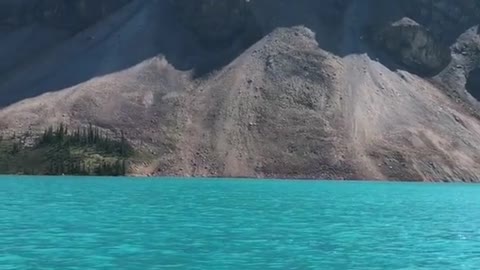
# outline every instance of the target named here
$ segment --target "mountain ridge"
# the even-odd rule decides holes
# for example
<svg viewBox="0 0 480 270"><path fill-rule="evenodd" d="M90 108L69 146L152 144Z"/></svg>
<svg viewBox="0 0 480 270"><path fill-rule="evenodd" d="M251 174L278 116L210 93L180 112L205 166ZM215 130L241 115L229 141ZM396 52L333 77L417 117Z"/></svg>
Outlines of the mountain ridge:
<svg viewBox="0 0 480 270"><path fill-rule="evenodd" d="M300 0L295 5L283 0L219 1L164 1L132 0L120 7L104 1L109 11L78 30L62 32L41 20L33 23L35 35L50 33L51 38L22 50L32 55L22 59L10 50L0 52L4 73L0 74L0 126L5 134L29 132L37 133L49 126L64 123L74 127L92 124L104 130L123 131L134 147L152 157L147 160L132 160L131 174L144 175L229 176L298 178L477 181L480 174L480 125L478 118L478 102L467 90L474 93L478 83L473 75L480 66L480 44L478 36L480 15L475 1L396 1L389 7L381 1L318 1ZM22 26L0 35L1 44L12 44L12 48L29 38ZM454 19L445 14L445 8L463 15Z"/></svg>

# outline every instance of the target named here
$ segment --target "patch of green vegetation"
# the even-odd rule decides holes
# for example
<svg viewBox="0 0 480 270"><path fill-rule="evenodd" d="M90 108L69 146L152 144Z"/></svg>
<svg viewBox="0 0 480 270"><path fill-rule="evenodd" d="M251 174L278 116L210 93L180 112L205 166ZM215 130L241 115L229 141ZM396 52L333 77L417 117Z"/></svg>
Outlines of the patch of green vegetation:
<svg viewBox="0 0 480 270"><path fill-rule="evenodd" d="M44 131L43 135L35 139L28 135L20 136L15 136L0 139L0 174L7 174L52 175L93 175L116 176L125 175L128 170L128 159L135 154L133 149L127 141L122 132L119 138L115 138L106 133L103 133L97 128L90 126L86 128L70 131L67 126L62 124L55 129L51 127ZM26 143L29 139L32 143Z"/></svg>

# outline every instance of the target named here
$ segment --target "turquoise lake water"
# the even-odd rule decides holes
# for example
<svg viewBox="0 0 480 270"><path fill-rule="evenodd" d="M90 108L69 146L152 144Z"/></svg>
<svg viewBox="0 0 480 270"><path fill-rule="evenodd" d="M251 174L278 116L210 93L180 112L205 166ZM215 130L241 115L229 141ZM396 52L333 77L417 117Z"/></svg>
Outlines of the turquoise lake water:
<svg viewBox="0 0 480 270"><path fill-rule="evenodd" d="M480 185L347 182L256 181L240 180L146 180L86 178L51 178L3 177L0 181L0 269L73 269L216 269L323 269L327 270L364 269L480 269Z"/></svg>

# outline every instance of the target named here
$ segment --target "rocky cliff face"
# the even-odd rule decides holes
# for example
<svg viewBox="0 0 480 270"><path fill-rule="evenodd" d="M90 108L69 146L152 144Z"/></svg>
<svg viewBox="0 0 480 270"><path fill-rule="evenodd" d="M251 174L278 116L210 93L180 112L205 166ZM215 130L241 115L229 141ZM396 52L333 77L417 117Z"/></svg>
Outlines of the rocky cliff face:
<svg viewBox="0 0 480 270"><path fill-rule="evenodd" d="M214 46L216 42L220 45L226 45L237 36L242 34L248 26L249 12L247 4L250 1L242 0L221 1L215 0L202 0L198 1L186 0L171 0L170 2L174 5L181 21L197 35L202 41L210 46Z"/></svg>
<svg viewBox="0 0 480 270"><path fill-rule="evenodd" d="M283 8L291 3L287 0L232 0L228 1L210 0L169 0L176 8L180 20L189 28L209 47L225 47L239 39L247 39L247 43L253 39L259 39L276 27L299 23L306 18L292 8L289 12ZM333 26L340 24L351 0L330 0L314 2L307 0L299 0L298 8L302 9L309 5L308 10L316 15L315 21L319 20L328 25Z"/></svg>
<svg viewBox="0 0 480 270"><path fill-rule="evenodd" d="M405 1L399 1L404 11L406 16L410 17L431 31L440 41L450 44L463 32L470 27L479 23L480 19L480 2L475 0L461 0L457 1L447 0L441 0L437 1L433 0L409 0Z"/></svg>
<svg viewBox="0 0 480 270"><path fill-rule="evenodd" d="M380 27L375 30L373 41L387 52L399 63L413 72L424 75L433 75L437 74L444 69L451 62L451 53L449 47L438 40L428 29L412 20L407 17L383 27Z"/></svg>
<svg viewBox="0 0 480 270"><path fill-rule="evenodd" d="M480 3L475 0L178 0L69 1L52 0L5 0L0 3L0 25L8 34L0 35L0 126L5 133L41 132L45 127L63 122L73 126L93 124L103 129L125 131L125 135L147 158L133 161L132 171L139 174L252 176L328 178L392 179L474 181L480 179L480 104L476 99L479 85L480 51ZM96 22L97 26L82 30Z"/></svg>
<svg viewBox="0 0 480 270"><path fill-rule="evenodd" d="M466 85L466 88L472 95L474 97L478 100L480 100L480 67L478 67L476 68L470 72Z"/></svg>
<svg viewBox="0 0 480 270"><path fill-rule="evenodd" d="M237 0L231 1L209 0L180 0L171 2L177 7L178 15L185 24L202 40L208 42L208 47L212 47L217 43L224 47L236 39L244 37L243 32L250 32L248 37L256 36L260 38L274 27L283 26L281 22L301 23L308 24L312 22L341 31L341 27L348 12L352 13L354 6L362 6L363 14L368 12L369 16L358 14L348 14L363 17L359 22L363 27L361 35L373 35L372 45L379 45L401 65L407 68L411 71L425 75L435 75L445 68L449 63L451 59L449 48L464 31L480 22L480 2L473 0L454 1L450 0L435 1L431 0L386 1L374 0L361 1L343 0L332 0L315 2L300 0L298 6L308 5L310 11L318 16L315 21L308 17L302 18L300 14L295 14L295 8L288 14L282 14L279 7L288 5L288 1L254 0Z"/></svg>
<svg viewBox="0 0 480 270"><path fill-rule="evenodd" d="M131 0L77 0L73 1L63 0L5 0L0 2L0 29L9 30L34 23L39 23L71 31L78 31L85 28L108 15Z"/></svg>

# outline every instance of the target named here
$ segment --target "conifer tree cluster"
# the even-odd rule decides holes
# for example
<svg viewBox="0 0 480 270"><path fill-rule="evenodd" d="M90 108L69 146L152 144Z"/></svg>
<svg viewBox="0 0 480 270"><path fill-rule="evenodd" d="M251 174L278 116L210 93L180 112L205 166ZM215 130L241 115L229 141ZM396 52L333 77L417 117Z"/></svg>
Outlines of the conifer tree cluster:
<svg viewBox="0 0 480 270"><path fill-rule="evenodd" d="M120 134L120 138L112 136L108 133L100 131L101 130L91 125L85 128L78 128L73 131L69 130L67 126L61 123L56 129L50 127L44 131L44 132L38 143L39 146L50 145L77 146L88 146L95 147L97 151L115 154L122 157L127 157L132 154L133 150L126 140L122 131Z"/></svg>
<svg viewBox="0 0 480 270"><path fill-rule="evenodd" d="M37 147L51 147L55 149L50 158L49 163L48 174L57 175L67 174L72 175L90 175L115 176L125 175L127 170L126 159L133 154L133 149L126 140L122 131L119 138L104 132L90 124L88 127L71 130L64 124L60 124L57 128L50 127L44 131L38 142ZM104 160L97 164L88 163L80 157L72 156L71 151L72 147L86 148L87 147L95 149L95 152L104 153L115 158L108 161Z"/></svg>
<svg viewBox="0 0 480 270"><path fill-rule="evenodd" d="M128 168L128 160L135 152L122 132L118 133L106 132L91 125L81 128L70 129L67 125L61 124L55 127L49 127L36 139L29 132L22 135L15 134L6 136L0 136L0 173L11 174L18 174L81 175L117 176L126 175Z"/></svg>

